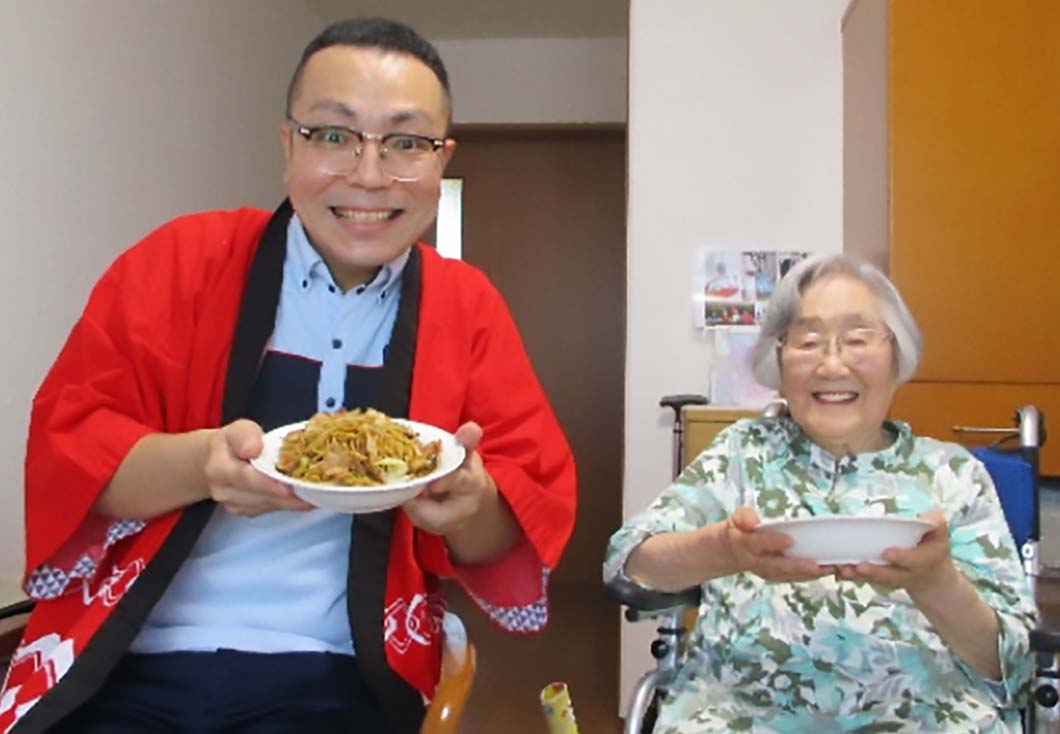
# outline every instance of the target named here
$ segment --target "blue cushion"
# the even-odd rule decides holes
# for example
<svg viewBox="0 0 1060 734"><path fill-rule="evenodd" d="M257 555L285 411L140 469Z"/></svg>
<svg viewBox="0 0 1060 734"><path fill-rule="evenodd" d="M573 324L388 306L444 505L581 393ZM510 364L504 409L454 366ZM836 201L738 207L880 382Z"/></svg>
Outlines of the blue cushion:
<svg viewBox="0 0 1060 734"><path fill-rule="evenodd" d="M1021 455L985 447L978 447L971 451L985 466L995 485L1006 520L1018 549L1031 535L1035 507L1033 467Z"/></svg>

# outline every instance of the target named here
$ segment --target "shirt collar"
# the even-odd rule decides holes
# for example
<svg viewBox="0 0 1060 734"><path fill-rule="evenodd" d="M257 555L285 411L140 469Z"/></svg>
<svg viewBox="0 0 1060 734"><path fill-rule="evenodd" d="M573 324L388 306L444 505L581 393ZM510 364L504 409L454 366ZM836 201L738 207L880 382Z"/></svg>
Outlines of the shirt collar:
<svg viewBox="0 0 1060 734"><path fill-rule="evenodd" d="M316 284L338 289L324 260L311 243L297 215L293 214L288 225L287 238L288 252L294 267L294 274L299 282L306 283L308 288ZM388 292L395 283L399 283L410 254L410 247L391 261L383 265L376 277L369 283L350 290L359 294L368 291Z"/></svg>
<svg viewBox="0 0 1060 734"><path fill-rule="evenodd" d="M895 438L890 444L877 451L865 452L850 456L837 457L812 441L796 422L789 417L785 416L777 419L786 437L785 444L793 456L807 458L811 465L826 469L831 469L841 462L845 466L860 469L874 468L883 469L898 467L912 453L914 438L908 425L901 421L884 420L884 428Z"/></svg>

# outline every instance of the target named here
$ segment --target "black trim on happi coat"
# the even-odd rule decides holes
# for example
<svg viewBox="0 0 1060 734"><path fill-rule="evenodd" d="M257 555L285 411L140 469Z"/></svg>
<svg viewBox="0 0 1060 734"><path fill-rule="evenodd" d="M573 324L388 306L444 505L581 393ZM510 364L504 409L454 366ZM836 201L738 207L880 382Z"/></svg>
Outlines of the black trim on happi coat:
<svg viewBox="0 0 1060 734"><path fill-rule="evenodd" d="M359 664L363 677L376 696L394 732L412 734L418 733L425 713L421 694L392 670L386 660L383 630L386 585L388 577L390 546L395 510L355 516L350 553L347 605ZM387 349L375 407L390 416L408 417L421 290L421 264L419 250L413 246L402 276L401 299L395 324Z"/></svg>

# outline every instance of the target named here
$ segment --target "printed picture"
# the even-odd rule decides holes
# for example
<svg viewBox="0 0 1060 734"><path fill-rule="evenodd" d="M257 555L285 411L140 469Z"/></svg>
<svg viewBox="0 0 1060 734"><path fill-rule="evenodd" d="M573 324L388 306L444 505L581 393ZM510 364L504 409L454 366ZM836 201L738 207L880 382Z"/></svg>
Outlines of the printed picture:
<svg viewBox="0 0 1060 734"><path fill-rule="evenodd" d="M741 296L741 253L735 252L720 251L706 253L702 270L704 282L702 293L707 300L716 300L738 301Z"/></svg>
<svg viewBox="0 0 1060 734"><path fill-rule="evenodd" d="M766 301L771 297L777 281L778 274L776 253L763 251L743 252L743 301Z"/></svg>
<svg viewBox="0 0 1060 734"><path fill-rule="evenodd" d="M704 321L706 326L755 326L755 303L736 303L712 301L706 301L704 307Z"/></svg>

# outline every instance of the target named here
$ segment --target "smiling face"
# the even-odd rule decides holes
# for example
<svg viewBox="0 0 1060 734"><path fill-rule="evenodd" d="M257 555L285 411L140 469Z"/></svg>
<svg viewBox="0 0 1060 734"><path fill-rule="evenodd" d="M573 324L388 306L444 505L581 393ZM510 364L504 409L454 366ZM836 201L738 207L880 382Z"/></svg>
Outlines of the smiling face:
<svg viewBox="0 0 1060 734"><path fill-rule="evenodd" d="M450 140L436 153L437 163L417 182L396 181L381 171L378 144L370 141L352 173L338 177L323 170L304 139L286 124L281 131L285 160L284 182L293 207L314 246L323 258L337 283L345 289L370 281L381 266L404 252L421 236L436 216L442 174L456 144ZM371 48L332 46L315 53L305 65L289 114L305 126L340 125L375 134L408 133L438 138L445 135L448 107L443 88L431 69L413 56Z"/></svg>
<svg viewBox="0 0 1060 734"><path fill-rule="evenodd" d="M819 359L796 358L785 346L781 348L781 393L786 398L791 416L815 443L837 456L882 449L888 441L882 426L897 386L895 353L892 340L886 340L853 360L833 346ZM877 298L865 283L848 275L825 276L810 286L801 295L801 310L791 329L806 328L829 336L850 329L863 328L886 329Z"/></svg>

